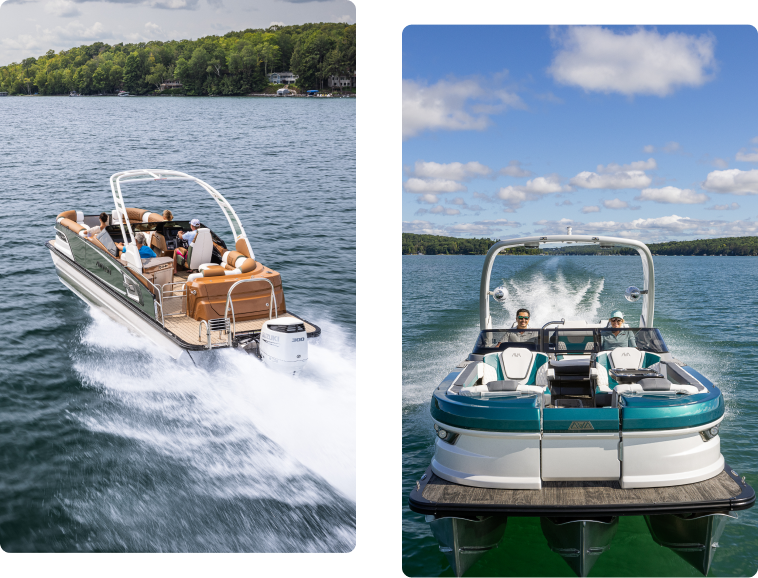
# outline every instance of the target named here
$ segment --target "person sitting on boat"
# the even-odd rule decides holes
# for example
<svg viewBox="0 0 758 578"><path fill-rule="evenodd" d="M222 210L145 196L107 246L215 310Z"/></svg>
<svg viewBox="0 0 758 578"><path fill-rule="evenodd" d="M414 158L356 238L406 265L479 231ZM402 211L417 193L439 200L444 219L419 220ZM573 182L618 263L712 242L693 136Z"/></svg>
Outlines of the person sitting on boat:
<svg viewBox="0 0 758 578"><path fill-rule="evenodd" d="M169 210L168 209L163 211L162 215L164 219L166 222L173 221L173 213Z"/></svg>
<svg viewBox="0 0 758 578"><path fill-rule="evenodd" d="M140 232L136 234L135 241L139 251L139 255L141 259L155 258L157 255L150 247L146 245L146 239L144 234ZM120 243L116 243L116 245L120 250L121 253L125 253L126 249L125 244Z"/></svg>
<svg viewBox="0 0 758 578"><path fill-rule="evenodd" d="M526 331L530 318L530 314L529 310L525 308L521 308L517 312L516 316L517 320L517 329L520 331L505 333L500 343L509 342L532 343L536 343L538 338L538 333L535 331Z"/></svg>
<svg viewBox="0 0 758 578"><path fill-rule="evenodd" d="M99 215L100 224L87 230L86 235L87 237L91 237L99 235L103 231L105 231L108 224L109 217L107 213L103 212Z"/></svg>
<svg viewBox="0 0 758 578"><path fill-rule="evenodd" d="M605 330L601 331L601 351L607 351L622 347L632 347L636 348L636 340L633 332L621 330L624 323L624 314L619 309L611 313L609 324L612 329L611 331Z"/></svg>
<svg viewBox="0 0 758 578"><path fill-rule="evenodd" d="M190 221L191 232L178 231L180 232L176 236L188 246L194 239L200 224L199 220L195 218ZM179 256L186 262L188 251L187 247L178 247L174 252L174 274L178 273L178 264L177 260Z"/></svg>

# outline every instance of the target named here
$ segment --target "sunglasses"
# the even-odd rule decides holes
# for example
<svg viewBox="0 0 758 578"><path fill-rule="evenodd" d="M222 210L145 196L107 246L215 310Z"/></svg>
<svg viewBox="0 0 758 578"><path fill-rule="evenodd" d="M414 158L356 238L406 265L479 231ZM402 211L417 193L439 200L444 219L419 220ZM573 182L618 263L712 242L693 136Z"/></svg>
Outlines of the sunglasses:
<svg viewBox="0 0 758 578"><path fill-rule="evenodd" d="M518 316L517 319L520 320L529 320L529 317L523 316Z"/></svg>
<svg viewBox="0 0 758 578"><path fill-rule="evenodd" d="M610 319L610 322L614 323L618 323L623 322L623 319L617 318L612 318L614 319Z"/></svg>

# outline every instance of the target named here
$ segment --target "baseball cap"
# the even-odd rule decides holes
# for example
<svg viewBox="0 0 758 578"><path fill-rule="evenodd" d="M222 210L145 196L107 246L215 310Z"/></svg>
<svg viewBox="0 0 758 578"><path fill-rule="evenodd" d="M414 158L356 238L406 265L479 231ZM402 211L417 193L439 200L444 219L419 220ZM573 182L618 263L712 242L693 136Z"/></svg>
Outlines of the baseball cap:
<svg viewBox="0 0 758 578"><path fill-rule="evenodd" d="M192 226L196 226L196 227L200 225L200 221L199 220L195 218L190 221L190 223Z"/></svg>
<svg viewBox="0 0 758 578"><path fill-rule="evenodd" d="M616 318L624 319L624 315L622 311L618 310L614 311L613 311L610 316L609 319Z"/></svg>

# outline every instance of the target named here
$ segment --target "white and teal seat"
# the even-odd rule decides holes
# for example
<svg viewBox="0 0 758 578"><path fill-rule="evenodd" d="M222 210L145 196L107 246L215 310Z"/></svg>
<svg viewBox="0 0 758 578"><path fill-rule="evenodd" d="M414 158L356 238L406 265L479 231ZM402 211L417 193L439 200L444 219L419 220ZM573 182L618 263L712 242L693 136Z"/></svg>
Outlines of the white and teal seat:
<svg viewBox="0 0 758 578"><path fill-rule="evenodd" d="M461 386L458 392L462 395L473 396L479 396L486 394L532 393L536 394L543 393L547 386L546 372L548 357L544 353L531 351L521 347L511 347L502 352L487 354L482 361L477 362L476 367L463 372L452 386Z"/></svg>

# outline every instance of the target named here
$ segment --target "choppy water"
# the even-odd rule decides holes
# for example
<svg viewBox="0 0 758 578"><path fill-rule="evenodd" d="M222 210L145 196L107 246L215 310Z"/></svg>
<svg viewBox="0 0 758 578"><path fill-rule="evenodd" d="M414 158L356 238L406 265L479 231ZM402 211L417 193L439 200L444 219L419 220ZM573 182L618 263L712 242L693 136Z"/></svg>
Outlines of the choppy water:
<svg viewBox="0 0 758 578"><path fill-rule="evenodd" d="M758 487L758 367L756 315L758 311L758 259L747 257L655 257L656 295L655 321L673 354L710 378L724 392L727 413L720 432L723 453L727 462L754 487ZM469 354L478 333L478 290L484 256L405 256L403 262L403 569L407 576L452 576L452 571L422 517L407 508L407 496L432 459L434 437L428 404L433 390L457 362ZM499 257L494 265L491 286L505 282L510 295L502 307L490 302L494 324L510 326L520 305L531 309L531 327L538 327L551 320L577 318L597 321L619 307L631 321L638 319L641 305L628 303L623 296L626 286L642 284L642 268L638 257ZM482 557L466 574L472 576L574 576L566 563L548 548L537 518L510 518L500 547ZM610 550L599 557L591 576L699 576L697 572L671 551L654 543L642 517L622 517ZM738 512L739 519L727 521L709 576L753 576L758 568L758 508Z"/></svg>
<svg viewBox="0 0 758 578"><path fill-rule="evenodd" d="M352 551L355 542L355 100L215 98L8 98L0 100L0 281L4 338L0 353L0 547L9 552L52 551L269 551ZM258 260L282 273L288 308L321 326L323 335L311 344L308 366L296 379L272 373L253 358L237 351L218 351L210 363L199 368L178 363L96 310L91 310L58 281L45 241L52 238L55 214L74 208L93 215L113 207L108 180L111 173L132 168L166 168L186 172L209 182L231 202L244 225ZM170 208L178 219L198 216L229 242L228 226L216 203L196 185L167 184L124 187L125 204L158 211Z"/></svg>

